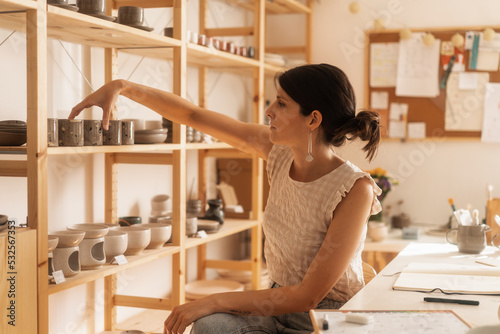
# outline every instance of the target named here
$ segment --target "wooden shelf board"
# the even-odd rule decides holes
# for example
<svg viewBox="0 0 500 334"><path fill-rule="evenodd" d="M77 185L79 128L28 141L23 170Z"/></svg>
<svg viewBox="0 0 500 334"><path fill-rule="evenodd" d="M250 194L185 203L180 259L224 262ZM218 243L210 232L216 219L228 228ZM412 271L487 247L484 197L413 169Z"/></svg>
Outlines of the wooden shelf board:
<svg viewBox="0 0 500 334"><path fill-rule="evenodd" d="M0 0L0 12L13 11L25 10L30 9L36 9L38 4L34 1L28 0Z"/></svg>
<svg viewBox="0 0 500 334"><path fill-rule="evenodd" d="M126 256L128 263L123 265L115 265L105 264L102 268L94 270L82 270L81 272L74 276L66 278L66 281L58 285L50 284L48 290L49 295L63 291L110 275L115 274L126 269L134 267L160 258L172 255L179 252L180 248L177 246L165 246L160 249L146 249L141 254L133 256Z"/></svg>
<svg viewBox="0 0 500 334"><path fill-rule="evenodd" d="M309 13L311 12L310 8L295 0L276 0L272 1L266 1L266 12L269 14L280 14L303 13ZM236 5L249 10L254 10L254 4L247 1L239 0L226 0L226 2L231 4Z"/></svg>
<svg viewBox="0 0 500 334"><path fill-rule="evenodd" d="M167 49L180 46L181 42L172 38L123 25L95 17L49 5L47 12L47 22L48 37L59 39L69 42L90 45L95 47L110 48L156 48Z"/></svg>
<svg viewBox="0 0 500 334"><path fill-rule="evenodd" d="M207 238L189 238L186 241L186 249L187 249L211 242L215 240L221 239L228 236L247 230L253 227L258 226L259 222L254 220L232 219L225 219L224 223L218 232L211 234L207 234Z"/></svg>
<svg viewBox="0 0 500 334"><path fill-rule="evenodd" d="M120 145L112 146L114 145L92 146L70 147L48 147L48 155L77 154L85 154L108 153L139 153L154 152L161 153L179 150L183 147L181 144L161 143L157 144L146 144L124 145ZM229 145L221 142L212 144L204 143L191 143L185 144L185 148L189 150L208 149L224 149L233 148ZM0 152L4 151L0 148Z"/></svg>

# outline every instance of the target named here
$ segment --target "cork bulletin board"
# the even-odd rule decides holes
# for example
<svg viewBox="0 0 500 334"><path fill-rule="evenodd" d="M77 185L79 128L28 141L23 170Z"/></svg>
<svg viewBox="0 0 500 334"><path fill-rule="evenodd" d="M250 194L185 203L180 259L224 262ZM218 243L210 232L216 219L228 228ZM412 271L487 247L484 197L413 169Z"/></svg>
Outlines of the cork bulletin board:
<svg viewBox="0 0 500 334"><path fill-rule="evenodd" d="M400 103L404 103L408 105L407 122L421 122L425 123L425 134L426 138L475 138L479 139L481 136L481 131L450 131L445 129L446 103L446 89L439 87L439 94L435 97L418 97L396 96L396 87L370 87L371 59L371 44L376 43L399 43L400 39L400 30L384 30L382 31L367 31L366 36L365 59L365 106L380 113L382 120L382 126L388 127L389 110L384 110L371 107L372 103L371 98L373 92L387 92L389 105L393 102ZM428 29L411 29L413 33L432 33L436 39L442 42L451 40L453 35L457 33L465 37L467 31L482 32L488 27L477 27L442 28ZM465 50L464 53L465 72L473 72L486 73L483 71L478 71L470 69L469 62L471 55L470 50ZM497 66L496 71L488 71L489 75L489 82L496 82L500 83L500 73ZM440 55L439 71L438 78L440 83L445 73ZM490 27L497 33L500 31L500 27Z"/></svg>

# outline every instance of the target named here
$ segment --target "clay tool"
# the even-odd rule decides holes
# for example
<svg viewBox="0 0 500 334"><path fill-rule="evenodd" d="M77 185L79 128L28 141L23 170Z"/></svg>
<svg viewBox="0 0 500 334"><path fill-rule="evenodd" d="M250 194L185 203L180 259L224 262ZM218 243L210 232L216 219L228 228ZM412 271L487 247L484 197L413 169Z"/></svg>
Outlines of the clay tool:
<svg viewBox="0 0 500 334"><path fill-rule="evenodd" d="M454 201L453 198L449 198L448 201L454 213L456 210L456 209L454 205Z"/></svg>

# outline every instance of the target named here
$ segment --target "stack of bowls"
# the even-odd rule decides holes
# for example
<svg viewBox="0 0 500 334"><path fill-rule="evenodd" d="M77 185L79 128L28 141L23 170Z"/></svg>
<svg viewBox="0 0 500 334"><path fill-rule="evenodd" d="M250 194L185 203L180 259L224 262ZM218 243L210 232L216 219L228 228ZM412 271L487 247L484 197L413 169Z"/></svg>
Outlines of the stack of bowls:
<svg viewBox="0 0 500 334"><path fill-rule="evenodd" d="M18 120L7 120L3 121L0 121L0 146L21 146L27 142L27 126L26 122Z"/></svg>

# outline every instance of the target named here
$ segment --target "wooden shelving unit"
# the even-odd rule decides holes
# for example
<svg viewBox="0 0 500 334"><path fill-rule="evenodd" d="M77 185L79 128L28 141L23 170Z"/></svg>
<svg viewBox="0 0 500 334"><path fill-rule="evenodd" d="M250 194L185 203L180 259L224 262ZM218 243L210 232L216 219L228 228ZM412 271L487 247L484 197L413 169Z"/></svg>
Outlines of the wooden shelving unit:
<svg viewBox="0 0 500 334"><path fill-rule="evenodd" d="M118 6L132 5L150 8L169 6L173 8L174 22L174 39L46 4L46 0L0 0L0 27L25 33L27 38L27 105L28 145L20 147L0 147L0 176L26 177L28 186L28 228L34 232L37 247L31 259L34 264L30 270L36 274L37 302L31 304L29 309L19 311L19 317L42 334L49 333L49 309L48 296L103 278L105 287L104 306L105 331L117 331L116 310L119 306L141 307L146 309L169 310L174 306L185 302L184 292L186 265L186 250L196 248L198 253L198 278L203 279L207 268L229 268L252 271L252 288L260 288L261 248L262 192L263 162L238 151L224 143L202 144L185 142L185 126L174 123L172 144L85 147L47 147L47 38L105 49L105 80L109 81L117 76L116 57L119 52L130 53L173 63L173 93L186 98L186 71L188 66L198 67L200 76L199 85L200 106L204 106L205 97L204 80L208 70L227 71L253 77L253 122L263 122L264 77L272 75L283 68L264 63L265 41L264 34L266 14L298 13L307 15L309 23L312 12L312 0L307 0L307 6L296 0L252 1L226 0L254 12L254 26L240 31L250 31L254 39L256 54L254 59L235 55L186 42L187 0L172 1L158 0L107 0L108 15L116 14ZM128 263L124 265L104 265L101 269L84 271L58 285L48 284L48 265L47 238L48 232L47 181L48 155L104 154L105 188L105 221L117 221L117 164L159 164L172 166L172 204L173 228L172 243L156 250L146 250L140 255L127 257ZM188 151L198 151L200 161L199 182L202 192L205 172L202 161L207 157L238 157L253 158L252 183L253 213L250 219L227 219L219 231L204 238L185 238L186 200L186 156ZM152 298L117 295L117 273L168 256L172 256L172 295L168 298ZM252 233L251 261L226 261L206 258L206 244L248 230ZM207 9L207 0L200 0L200 34L206 30L204 17ZM310 61L310 45L305 47L306 61Z"/></svg>

